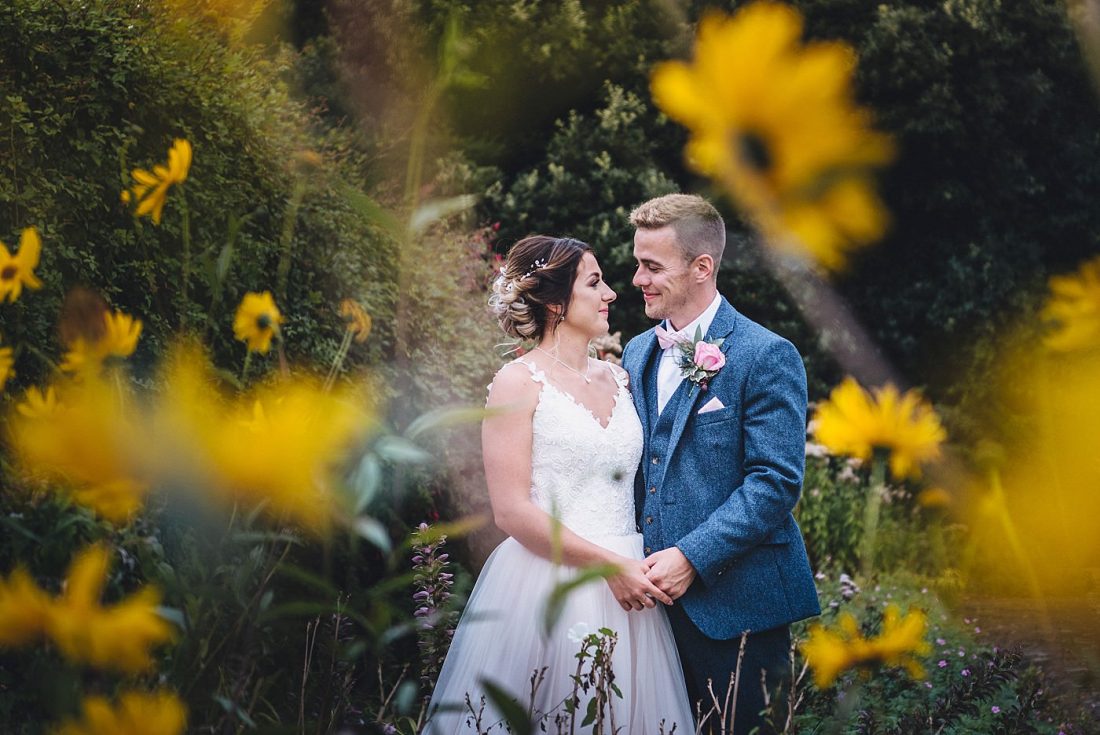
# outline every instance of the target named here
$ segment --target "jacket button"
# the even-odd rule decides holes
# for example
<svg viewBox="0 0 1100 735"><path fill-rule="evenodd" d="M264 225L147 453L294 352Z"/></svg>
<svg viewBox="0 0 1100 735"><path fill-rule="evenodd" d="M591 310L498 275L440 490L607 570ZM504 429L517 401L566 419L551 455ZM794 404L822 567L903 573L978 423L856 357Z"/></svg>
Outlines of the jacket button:
<svg viewBox="0 0 1100 735"><path fill-rule="evenodd" d="M655 465L658 464L659 460L658 457L654 456L651 460L651 463Z"/></svg>
<svg viewBox="0 0 1100 735"><path fill-rule="evenodd" d="M649 492L651 494L655 494L656 490L656 488L654 487L650 487Z"/></svg>
<svg viewBox="0 0 1100 735"><path fill-rule="evenodd" d="M653 520L652 516L647 516L646 519L646 523L648 524L652 524Z"/></svg>
<svg viewBox="0 0 1100 735"><path fill-rule="evenodd" d="M647 555L652 553L652 551L650 547L646 546L644 549L644 553L648 554Z"/></svg>

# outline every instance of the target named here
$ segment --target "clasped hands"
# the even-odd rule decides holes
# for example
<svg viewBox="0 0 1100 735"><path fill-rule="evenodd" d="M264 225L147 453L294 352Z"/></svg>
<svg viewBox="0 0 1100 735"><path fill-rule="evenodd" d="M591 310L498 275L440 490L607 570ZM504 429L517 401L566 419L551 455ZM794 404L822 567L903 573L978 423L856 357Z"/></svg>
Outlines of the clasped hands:
<svg viewBox="0 0 1100 735"><path fill-rule="evenodd" d="M652 554L643 560L623 559L619 564L619 573L608 578L607 582L613 594L625 611L654 607L657 601L669 605L684 594L696 576L696 571L678 547L671 547Z"/></svg>

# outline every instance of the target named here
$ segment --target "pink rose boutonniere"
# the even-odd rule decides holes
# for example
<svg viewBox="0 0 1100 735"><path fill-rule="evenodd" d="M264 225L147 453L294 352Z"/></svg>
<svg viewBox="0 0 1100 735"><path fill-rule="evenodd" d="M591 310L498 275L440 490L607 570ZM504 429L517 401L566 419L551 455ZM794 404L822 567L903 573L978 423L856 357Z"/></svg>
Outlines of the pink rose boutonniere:
<svg viewBox="0 0 1100 735"><path fill-rule="evenodd" d="M707 390L709 382L726 363L725 357L720 348L725 339L719 339L708 341L702 338L701 328L697 327L694 338L690 340L684 339L677 343L680 353L678 361L682 377L687 379L698 385L702 391Z"/></svg>

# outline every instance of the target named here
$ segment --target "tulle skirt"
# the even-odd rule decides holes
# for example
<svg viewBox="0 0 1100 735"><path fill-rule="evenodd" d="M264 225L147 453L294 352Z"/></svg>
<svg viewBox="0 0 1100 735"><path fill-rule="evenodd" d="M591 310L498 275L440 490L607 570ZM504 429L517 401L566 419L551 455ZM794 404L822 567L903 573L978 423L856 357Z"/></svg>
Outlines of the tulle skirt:
<svg viewBox="0 0 1100 735"><path fill-rule="evenodd" d="M547 668L534 697L534 720L545 724L544 732L557 733L556 717L567 716L564 702L572 695L582 636L606 627L618 635L612 658L614 681L623 697L611 696L615 729L630 735L657 735L674 731L679 735L691 734L694 727L678 654L663 605L630 613L622 609L603 580L597 579L570 592L559 621L547 638L541 632L546 599L556 583L575 577L577 570L553 565L509 537L496 548L485 563L459 623L430 703L431 718L424 732L431 735L478 732L475 723L479 710L481 732L504 732L503 715L495 708L480 682L487 679L512 694L526 712L531 706L532 673ZM643 559L643 542L640 534L592 539L595 543L627 557ZM589 700L594 696L592 691L580 694L575 732L591 731L581 727ZM611 722L605 709L605 728Z"/></svg>

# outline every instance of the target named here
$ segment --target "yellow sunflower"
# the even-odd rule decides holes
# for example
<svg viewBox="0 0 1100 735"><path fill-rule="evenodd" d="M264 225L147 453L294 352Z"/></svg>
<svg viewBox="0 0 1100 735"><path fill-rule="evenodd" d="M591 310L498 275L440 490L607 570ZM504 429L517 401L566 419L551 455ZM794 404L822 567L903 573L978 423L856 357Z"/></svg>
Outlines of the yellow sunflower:
<svg viewBox="0 0 1100 735"><path fill-rule="evenodd" d="M128 357L134 352L143 328L142 321L120 311L103 313L103 328L94 339L76 338L67 351L60 366L62 371L74 373L99 367L107 359L113 357Z"/></svg>
<svg viewBox="0 0 1100 735"><path fill-rule="evenodd" d="M14 257L4 243L0 242L0 302L7 300L12 303L19 297L24 286L31 289L40 289L43 283L33 273L39 262L41 249L41 241L36 229L31 227L23 229L20 240L20 248Z"/></svg>
<svg viewBox="0 0 1100 735"><path fill-rule="evenodd" d="M359 303L352 299L343 299L340 305L340 313L347 322L347 330L352 333L355 341L361 343L366 341L372 329L372 318Z"/></svg>
<svg viewBox="0 0 1100 735"><path fill-rule="evenodd" d="M797 248L827 268L841 267L847 250L879 239L887 226L887 216L868 178L868 171L893 159L893 145L889 137L872 130L870 113L855 105L851 82L856 58L850 46L835 42L802 43L802 19L797 10L779 3L755 2L731 17L714 12L700 22L693 63L667 62L656 66L651 83L654 100L659 108L692 132L686 152L689 165L725 184L740 207L774 245Z"/></svg>
<svg viewBox="0 0 1100 735"><path fill-rule="evenodd" d="M148 487L144 466L147 461L147 453L153 451L140 414L113 385L96 374L86 373L84 380L69 384L62 401L56 401L49 415L41 415L40 410L48 407L49 397L43 397L44 407L28 401L10 414L8 424L12 446L22 471L29 478L42 480L63 487L74 502L91 508L104 518L116 523L125 523L141 507Z"/></svg>
<svg viewBox="0 0 1100 735"><path fill-rule="evenodd" d="M808 640L801 644L800 649L807 663L813 671L815 685L820 689L828 688L844 671L858 667L866 671L871 667L879 665L904 668L915 679L924 678L925 672L917 657L927 655L932 650L925 638L928 620L921 610L912 610L903 617L896 605L889 605L885 611L880 635L870 639L863 636L855 619L848 613L841 613L833 630L817 624L811 627Z"/></svg>
<svg viewBox="0 0 1100 735"><path fill-rule="evenodd" d="M98 696L85 697L82 704L83 719L79 721L68 721L52 731L52 735L181 735L186 727L187 709L177 696L167 691L152 693L128 691L121 694L116 705L112 705L106 698Z"/></svg>
<svg viewBox="0 0 1100 735"><path fill-rule="evenodd" d="M247 292L238 308L234 322L234 333L237 339L246 342L250 351L265 353L269 351L272 338L277 334L283 319L269 290L262 293Z"/></svg>
<svg viewBox="0 0 1100 735"><path fill-rule="evenodd" d="M164 381L166 389L156 411L159 424L166 429L172 445L195 460L180 465L180 472L202 473L208 480L205 484L227 499L254 505L263 504L267 511L278 518L291 519L317 533L328 532L343 500L338 490L341 465L369 428L370 415L362 409L363 397L350 393L325 392L323 386L300 378L267 387L254 394L226 399L215 388L208 364L197 351L179 351L170 362Z"/></svg>
<svg viewBox="0 0 1100 735"><path fill-rule="evenodd" d="M192 147L186 139L175 139L169 151L167 165L154 166L153 171L137 168L132 171L134 186L122 192L122 201L127 204L137 202L135 216L150 216L154 224L159 225L169 189L172 185L181 185L186 181L192 160Z"/></svg>
<svg viewBox="0 0 1100 735"><path fill-rule="evenodd" d="M16 567L7 579L0 578L0 647L14 647L27 645L33 643L43 636L46 626L50 601L47 594L41 590L24 568Z"/></svg>
<svg viewBox="0 0 1100 735"><path fill-rule="evenodd" d="M0 347L0 391L3 391L7 381L15 375L14 366L14 354L12 348L6 347Z"/></svg>
<svg viewBox="0 0 1100 735"><path fill-rule="evenodd" d="M844 454L870 460L876 450L889 451L891 472L897 478L920 475L920 463L939 457L941 443L947 438L937 414L914 390L900 395L897 388L889 384L870 395L852 378L846 378L816 410L813 420L815 439L836 454Z"/></svg>
<svg viewBox="0 0 1100 735"><path fill-rule="evenodd" d="M1042 318L1053 327L1044 341L1048 349L1061 352L1100 347L1100 256L1084 262L1075 274L1063 276L1053 276L1049 281L1051 295L1042 312Z"/></svg>
<svg viewBox="0 0 1100 735"><path fill-rule="evenodd" d="M55 415L59 408L59 404L55 388L51 385L44 393L36 387L29 388L24 395L24 400L16 406L17 412L22 416L29 419L44 418L49 418Z"/></svg>
<svg viewBox="0 0 1100 735"><path fill-rule="evenodd" d="M85 663L97 668L132 673L146 671L154 665L150 650L173 639L174 630L157 612L161 596L155 588L145 587L114 605L103 606L100 602L110 565L110 553L104 546L96 545L86 549L76 556L69 568L63 594L52 604L49 617L48 632L60 651L71 660Z"/></svg>

